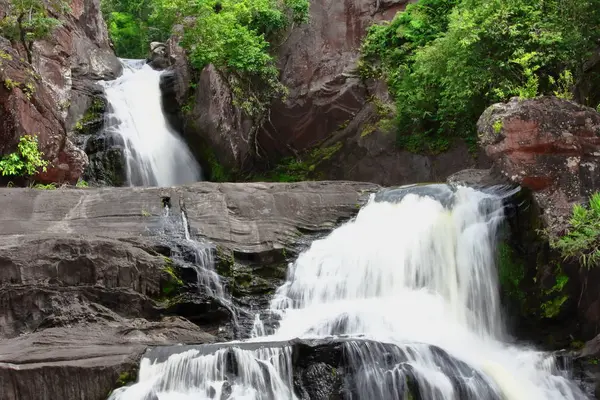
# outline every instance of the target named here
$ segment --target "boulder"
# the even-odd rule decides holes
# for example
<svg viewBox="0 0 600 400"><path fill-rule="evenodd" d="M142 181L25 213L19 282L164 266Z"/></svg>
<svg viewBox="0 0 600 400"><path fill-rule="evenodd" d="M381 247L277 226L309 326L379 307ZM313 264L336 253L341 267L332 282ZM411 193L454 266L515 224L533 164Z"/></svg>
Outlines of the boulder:
<svg viewBox="0 0 600 400"><path fill-rule="evenodd" d="M170 59L168 55L168 49L166 43L154 42L150 42L150 55L147 60L148 64L153 68L157 70L162 70L170 66Z"/></svg>
<svg viewBox="0 0 600 400"><path fill-rule="evenodd" d="M223 331L233 324L232 309L239 309L238 332L245 332L251 327L253 315L243 309L254 301L266 302L271 290L283 280L286 259L303 248L316 236L322 235L353 216L378 185L350 182L317 182L293 184L218 184L205 182L176 188L117 188L95 189L62 188L54 190L0 189L0 385L3 389L2 399L54 399L58 398L103 399L115 387L135 378L134 368L148 346L183 343L200 344L233 337ZM216 268L224 273L224 283L239 300L224 302L206 295L194 267ZM219 262L218 266L201 264L214 259ZM186 229L195 241L185 240ZM246 279L254 273L254 281Z"/></svg>
<svg viewBox="0 0 600 400"><path fill-rule="evenodd" d="M507 103L496 104L488 108L480 118L477 125L480 144L493 163L493 168L511 181L533 191L534 198L542 209L544 221L551 234L558 235L565 230L571 215L573 204L582 202L594 192L600 190L598 171L600 167L600 114L590 108L568 101L549 96L530 100L520 100L516 98Z"/></svg>

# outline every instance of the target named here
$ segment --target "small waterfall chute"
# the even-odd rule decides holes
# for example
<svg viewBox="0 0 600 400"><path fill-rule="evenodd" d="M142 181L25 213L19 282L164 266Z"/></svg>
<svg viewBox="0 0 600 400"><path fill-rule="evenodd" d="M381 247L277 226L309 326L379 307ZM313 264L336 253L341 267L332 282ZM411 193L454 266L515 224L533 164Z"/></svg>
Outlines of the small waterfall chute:
<svg viewBox="0 0 600 400"><path fill-rule="evenodd" d="M104 86L108 107L104 128L107 136L123 138L123 154L125 159L127 184L131 186L170 186L195 182L201 180L201 170L190 150L177 133L169 124L162 108L160 85L161 72L153 69L142 60L134 60L122 59L123 75L114 80L100 82Z"/></svg>

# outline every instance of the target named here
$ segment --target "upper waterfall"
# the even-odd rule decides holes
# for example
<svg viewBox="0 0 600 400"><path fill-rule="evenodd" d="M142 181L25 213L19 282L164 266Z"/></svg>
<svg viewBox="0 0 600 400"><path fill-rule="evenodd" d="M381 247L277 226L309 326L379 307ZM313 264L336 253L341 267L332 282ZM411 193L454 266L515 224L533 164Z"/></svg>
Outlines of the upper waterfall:
<svg viewBox="0 0 600 400"><path fill-rule="evenodd" d="M122 59L123 75L116 80L101 82L105 89L108 108L105 129L112 134L120 136L123 140L127 177L127 183L131 186L171 186L199 181L201 177L200 168L187 146L168 123L163 112L161 99L160 82L161 71L154 70L142 60L132 60Z"/></svg>
<svg viewBox="0 0 600 400"><path fill-rule="evenodd" d="M391 400L413 398L406 394L407 381L418 387L419 398L447 400L544 400L585 399L584 395L557 365L551 354L509 344L502 323L495 257L497 229L504 216L502 196L462 187L456 189L440 186L412 193L408 190L372 198L353 220L339 227L326 237L316 241L291 264L287 281L274 295L269 312L280 315L279 327L270 334L257 315L253 332L257 336L244 343L233 343L212 353L189 348L162 360L142 360L138 384L115 391L112 398L122 400L160 399L297 400L293 375L291 349L280 343L296 338L345 338L345 355L352 361L353 378L345 382L359 400ZM246 349L248 342L261 342L257 350Z"/></svg>

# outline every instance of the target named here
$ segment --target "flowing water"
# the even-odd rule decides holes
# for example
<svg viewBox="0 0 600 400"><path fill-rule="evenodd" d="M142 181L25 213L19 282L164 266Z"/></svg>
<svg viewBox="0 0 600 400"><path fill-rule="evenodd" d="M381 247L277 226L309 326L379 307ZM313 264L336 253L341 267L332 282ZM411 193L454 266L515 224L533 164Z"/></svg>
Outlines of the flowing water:
<svg viewBox="0 0 600 400"><path fill-rule="evenodd" d="M268 311L281 317L276 332L268 332L257 314L252 338L211 352L200 348L183 348L163 359L147 357L142 360L137 384L114 392L111 398L118 400L177 399L294 400L291 347L275 343L296 338L342 337L345 341L345 353L358 373L351 383L356 398L363 400L405 399L407 381L415 383L422 399L459 400L475 399L542 400L585 399L585 395L559 370L553 357L546 353L510 344L502 323L495 261L496 231L504 216L501 197L461 187L453 191L445 187L433 189L433 197L403 192L399 197L392 193L374 198L362 208L355 219L338 228L325 238L315 241L290 267L287 282L278 289ZM263 342L258 349L247 349L249 342ZM231 368L231 358L235 359L237 367Z"/></svg>
<svg viewBox="0 0 600 400"><path fill-rule="evenodd" d="M201 177L200 168L187 146L169 125L163 112L161 100L160 81L161 71L154 70L142 60L132 60L122 59L123 75L115 80L102 82L104 87L108 104L108 112L105 125L106 133L119 135L123 139L128 185L133 186L171 186L199 181Z"/></svg>

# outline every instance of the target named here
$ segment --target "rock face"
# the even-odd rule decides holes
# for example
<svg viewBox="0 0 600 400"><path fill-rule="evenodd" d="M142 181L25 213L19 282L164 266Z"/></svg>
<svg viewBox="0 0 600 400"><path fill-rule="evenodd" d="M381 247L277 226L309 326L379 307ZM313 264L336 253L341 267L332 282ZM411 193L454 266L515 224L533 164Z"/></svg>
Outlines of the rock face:
<svg viewBox="0 0 600 400"><path fill-rule="evenodd" d="M519 196L511 221L510 251L505 251L500 263L501 273L518 278L505 288L512 294L514 322L520 337L542 341L546 346L563 347L571 346L574 339L583 341L591 339L600 332L600 301L597 290L600 279L600 271L584 269L571 260L565 260L548 246L548 237L538 234L543 229L552 239L563 235L571 217L574 204L587 202L589 195L600 190L599 170L600 166L600 114L590 108L553 97L544 97L532 100L512 99L509 103L493 105L484 112L478 122L480 144L493 163L490 172L504 182L520 185L523 189ZM486 181L491 176L481 173Z"/></svg>
<svg viewBox="0 0 600 400"><path fill-rule="evenodd" d="M496 104L487 109L477 123L481 145L494 164L495 169L515 183L532 190L536 201L543 210L543 218L553 234L558 234L564 230L571 214L573 204L584 200L594 192L600 190L600 180L597 175L600 168L600 114L593 109L553 97L545 97L538 99L521 101L514 99L505 104Z"/></svg>
<svg viewBox="0 0 600 400"><path fill-rule="evenodd" d="M112 79L119 75L122 67L109 45L106 26L100 14L100 0L72 0L70 13L58 17L63 23L48 38L34 43L31 64L25 62L25 52L19 45L0 38L0 55L5 54L0 60L4 67L0 69L0 76L3 82L14 82L0 88L0 153L5 154L14 151L19 137L24 134L38 135L41 150L51 163L46 173L40 173L34 180L42 182L77 182L88 162L85 153L76 147L67 134L82 117L93 102L94 82L100 79Z"/></svg>
<svg viewBox="0 0 600 400"><path fill-rule="evenodd" d="M0 193L0 380L2 399L51 399L62 398L103 399L114 386L136 377L132 370L149 344L204 343L221 339L220 328L227 325L228 311L214 301L195 295L197 275L184 267L182 211L186 213L190 235L214 250L221 270L225 270L225 287L241 299L233 299L241 308L252 299L266 294L265 282L273 286L277 275L271 267L281 269L287 254L292 255L308 243L309 237L327 232L356 213L358 208L377 187L371 184L315 182L296 184L220 184L204 183L176 188L59 189L55 190L3 189ZM247 282L247 273L255 274L256 283ZM181 276L182 282L172 280L174 272ZM165 217L165 205L170 207L169 217ZM180 295L173 297L173 283Z"/></svg>
<svg viewBox="0 0 600 400"><path fill-rule="evenodd" d="M394 134L379 128L379 121L383 118L379 105L388 102L387 90L381 82L363 82L356 72L360 44L368 27L375 22L390 19L410 1L406 0L381 1L353 0L332 3L324 0L311 1L310 23L294 28L278 47L277 53L282 82L290 89L285 102L274 102L267 120L259 129L232 104L232 95L225 79L212 65L194 76L186 64L183 50L176 46L177 38L170 39L168 46L171 62L175 63L163 87L167 104L174 115L179 107L185 110L181 115L183 135L200 160L205 161L204 169L210 173L211 165L217 162L239 177L258 169L271 167L285 157L303 155L309 152L328 153L327 159L312 170L315 179L344 179L376 182L383 185L442 179L461 169L475 167L486 167L485 157L474 158L464 143L457 143L446 153L435 155L418 155L396 149ZM198 84L195 91L189 89L192 82Z"/></svg>

